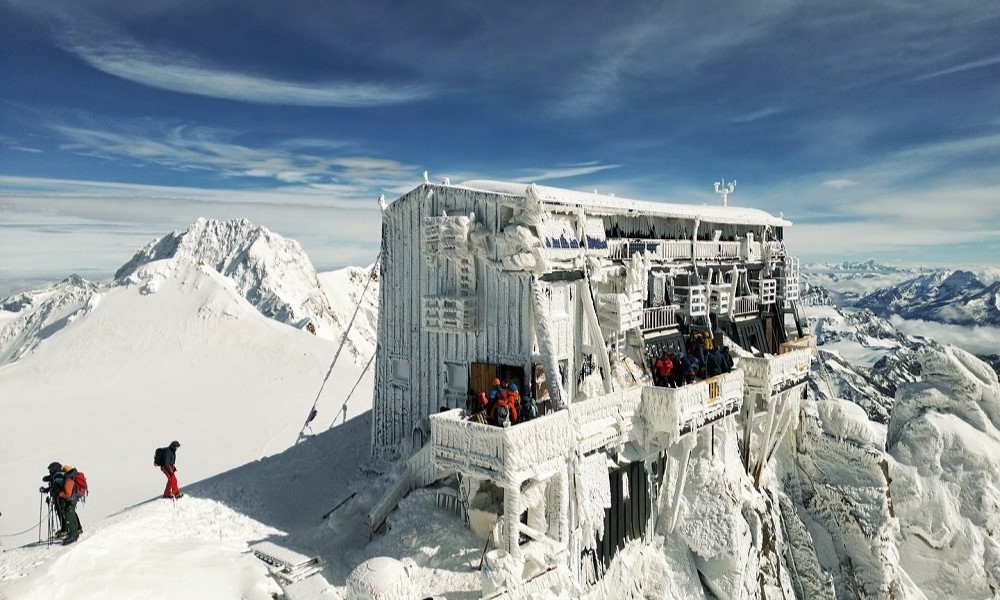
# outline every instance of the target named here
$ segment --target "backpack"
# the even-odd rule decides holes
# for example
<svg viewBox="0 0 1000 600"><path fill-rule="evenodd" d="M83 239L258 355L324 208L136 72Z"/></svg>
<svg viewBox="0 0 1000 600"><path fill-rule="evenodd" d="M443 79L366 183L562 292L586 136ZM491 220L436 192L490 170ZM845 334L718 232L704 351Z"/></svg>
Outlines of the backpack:
<svg viewBox="0 0 1000 600"><path fill-rule="evenodd" d="M154 466L159 467L163 467L165 464L165 448L157 448L154 453L154 457L153 462Z"/></svg>
<svg viewBox="0 0 1000 600"><path fill-rule="evenodd" d="M506 404L502 404L497 407L496 412L496 421L498 426L503 426L505 427L511 425L511 415L510 410Z"/></svg>
<svg viewBox="0 0 1000 600"><path fill-rule="evenodd" d="M89 490L87 479L83 472L77 470L73 477L75 483L74 488L74 497L84 502L87 496L88 496Z"/></svg>
<svg viewBox="0 0 1000 600"><path fill-rule="evenodd" d="M520 415L521 421L527 421L537 417L537 407L533 399L529 396L526 395L521 397L521 410Z"/></svg>

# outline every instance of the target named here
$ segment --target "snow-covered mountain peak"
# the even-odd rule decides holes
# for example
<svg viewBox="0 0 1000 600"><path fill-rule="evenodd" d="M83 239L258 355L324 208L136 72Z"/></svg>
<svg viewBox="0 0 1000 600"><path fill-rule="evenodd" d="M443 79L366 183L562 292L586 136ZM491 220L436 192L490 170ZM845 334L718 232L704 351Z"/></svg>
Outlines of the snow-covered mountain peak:
<svg viewBox="0 0 1000 600"><path fill-rule="evenodd" d="M969 271L960 270L956 270L947 275L940 284L941 290L958 291L967 291L980 290L985 288L984 284L980 281L976 275Z"/></svg>
<svg viewBox="0 0 1000 600"><path fill-rule="evenodd" d="M231 280L237 292L266 316L299 328L312 327L319 336L338 339L345 325L332 309L313 266L299 244L244 219L222 221L199 218L185 230L178 230L148 244L114 275L117 285L138 285L143 293L154 293L162 279L179 276L190 267L209 268Z"/></svg>

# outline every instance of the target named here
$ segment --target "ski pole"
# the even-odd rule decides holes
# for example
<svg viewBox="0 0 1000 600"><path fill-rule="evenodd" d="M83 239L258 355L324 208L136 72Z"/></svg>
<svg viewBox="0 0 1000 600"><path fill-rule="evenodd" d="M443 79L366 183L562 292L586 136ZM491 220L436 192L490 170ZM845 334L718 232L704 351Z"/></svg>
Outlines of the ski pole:
<svg viewBox="0 0 1000 600"><path fill-rule="evenodd" d="M41 541L41 526L43 519L42 505L43 501L43 497L40 491L39 502L39 510L38 541L39 545Z"/></svg>

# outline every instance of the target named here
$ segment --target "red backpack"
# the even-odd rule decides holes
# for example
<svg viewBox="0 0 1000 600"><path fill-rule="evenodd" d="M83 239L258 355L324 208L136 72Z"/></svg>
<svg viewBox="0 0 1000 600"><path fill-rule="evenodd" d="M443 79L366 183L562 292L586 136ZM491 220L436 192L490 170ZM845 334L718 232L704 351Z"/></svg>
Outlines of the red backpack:
<svg viewBox="0 0 1000 600"><path fill-rule="evenodd" d="M77 470L73 477L74 481L74 497L81 501L85 501L89 491L87 479L83 472Z"/></svg>

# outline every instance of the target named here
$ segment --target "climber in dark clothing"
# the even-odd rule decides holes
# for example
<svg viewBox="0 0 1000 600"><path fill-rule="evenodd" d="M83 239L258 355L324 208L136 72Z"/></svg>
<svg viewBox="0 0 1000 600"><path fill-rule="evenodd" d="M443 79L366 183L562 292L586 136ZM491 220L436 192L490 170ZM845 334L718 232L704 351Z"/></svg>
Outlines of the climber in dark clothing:
<svg viewBox="0 0 1000 600"><path fill-rule="evenodd" d="M48 475L43 476L42 480L49 485L39 487L39 492L48 494L47 502L54 510L57 516L59 528L55 533L56 537L65 537L68 533L66 526L66 518L62 503L59 500L59 494L64 484L64 476L61 463L56 462L48 464Z"/></svg>
<svg viewBox="0 0 1000 600"><path fill-rule="evenodd" d="M183 497L183 493L179 491L176 475L176 451L180 446L179 441L172 441L169 446L164 449L163 458L163 464L160 468L167 478L167 481L163 496L165 498L178 498Z"/></svg>
<svg viewBox="0 0 1000 600"><path fill-rule="evenodd" d="M723 358L718 348L713 348L707 352L706 360L707 364L707 377L713 377L722 373L723 372L722 367Z"/></svg>

